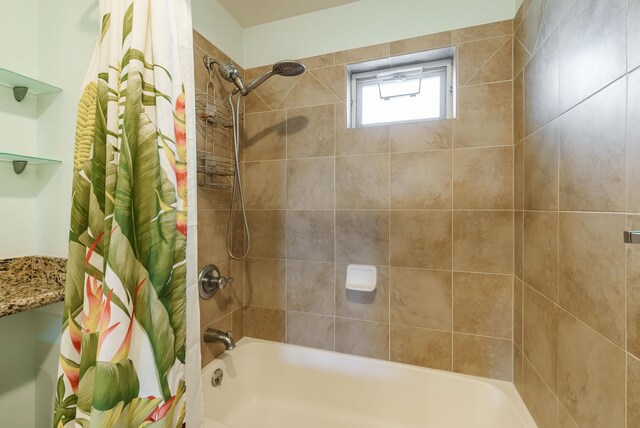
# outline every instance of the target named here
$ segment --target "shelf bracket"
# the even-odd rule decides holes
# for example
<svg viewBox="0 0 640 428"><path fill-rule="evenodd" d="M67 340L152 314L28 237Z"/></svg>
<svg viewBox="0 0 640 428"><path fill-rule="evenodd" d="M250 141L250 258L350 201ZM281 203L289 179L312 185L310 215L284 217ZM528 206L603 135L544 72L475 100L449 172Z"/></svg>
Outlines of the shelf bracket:
<svg viewBox="0 0 640 428"><path fill-rule="evenodd" d="M20 174L25 170L28 163L27 161L23 161L15 160L13 161L12 161L14 172L19 175Z"/></svg>
<svg viewBox="0 0 640 428"><path fill-rule="evenodd" d="M20 86L15 86L17 87L13 87L13 92L15 100L19 102L23 101L28 91L28 87Z"/></svg>

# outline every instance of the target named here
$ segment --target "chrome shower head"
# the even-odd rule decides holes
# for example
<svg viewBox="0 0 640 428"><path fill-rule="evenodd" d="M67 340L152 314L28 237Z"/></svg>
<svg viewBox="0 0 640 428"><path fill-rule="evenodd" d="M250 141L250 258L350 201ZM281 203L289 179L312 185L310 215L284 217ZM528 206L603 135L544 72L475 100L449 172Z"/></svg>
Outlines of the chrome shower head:
<svg viewBox="0 0 640 428"><path fill-rule="evenodd" d="M286 61L281 61L274 64L271 70L258 77L246 87L246 93L241 91L242 95L246 95L266 81L266 80L275 75L286 77L293 77L301 75L306 71L306 67L301 62L288 60Z"/></svg>
<svg viewBox="0 0 640 428"><path fill-rule="evenodd" d="M267 72L257 78L249 84L245 86L241 78L237 69L233 64L221 62L206 55L203 59L205 65L210 71L214 65L217 65L218 73L226 80L235 84L237 88L232 91L232 95L239 93L244 96L248 95L253 89L259 86L272 76L276 75L286 77L293 77L301 75L306 71L306 67L301 62L288 60L275 63L270 71Z"/></svg>
<svg viewBox="0 0 640 428"><path fill-rule="evenodd" d="M281 61L273 64L272 72L280 76L288 77L292 77L300 75L305 72L306 68L301 62L295 61Z"/></svg>

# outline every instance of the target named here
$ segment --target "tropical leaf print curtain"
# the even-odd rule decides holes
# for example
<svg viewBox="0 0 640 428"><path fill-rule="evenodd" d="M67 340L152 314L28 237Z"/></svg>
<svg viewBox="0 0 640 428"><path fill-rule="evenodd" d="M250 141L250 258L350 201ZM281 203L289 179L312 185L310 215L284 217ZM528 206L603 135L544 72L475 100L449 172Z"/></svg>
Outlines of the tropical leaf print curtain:
<svg viewBox="0 0 640 428"><path fill-rule="evenodd" d="M176 14L186 15L184 10L175 10L189 3L171 0L100 0L101 32L79 103L77 117L68 267L61 349L55 406L54 428L81 427L183 427L186 411L185 391L187 196L187 159L184 79L181 73Z"/></svg>

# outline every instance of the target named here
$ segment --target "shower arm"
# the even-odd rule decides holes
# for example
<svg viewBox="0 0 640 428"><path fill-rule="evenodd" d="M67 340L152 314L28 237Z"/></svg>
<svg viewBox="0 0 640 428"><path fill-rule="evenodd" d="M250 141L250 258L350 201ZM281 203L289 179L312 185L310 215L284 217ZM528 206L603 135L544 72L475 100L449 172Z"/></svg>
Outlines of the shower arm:
<svg viewBox="0 0 640 428"><path fill-rule="evenodd" d="M245 87L243 86L244 90L241 90L239 84L231 93L232 96L240 92L244 96L245 96L254 89L259 86L276 73L272 70L265 73L254 80Z"/></svg>

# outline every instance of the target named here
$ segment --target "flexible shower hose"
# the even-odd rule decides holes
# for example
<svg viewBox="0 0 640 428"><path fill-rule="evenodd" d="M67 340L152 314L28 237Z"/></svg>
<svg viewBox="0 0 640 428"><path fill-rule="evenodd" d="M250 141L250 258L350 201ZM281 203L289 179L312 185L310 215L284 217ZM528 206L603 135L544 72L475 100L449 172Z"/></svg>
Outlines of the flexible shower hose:
<svg viewBox="0 0 640 428"><path fill-rule="evenodd" d="M228 99L231 107L233 127L233 140L235 168L234 179L232 189L232 197L229 212L229 217L228 221L226 242L227 252L230 258L234 260L241 260L247 257L250 250L251 241L244 200L243 190L241 180L239 155L240 141L239 123L240 121L240 109L241 95L238 95L236 102L237 105L234 107L233 93L231 93ZM237 195L239 195L244 231L244 241L245 247L241 257L233 253L233 227L235 206Z"/></svg>

